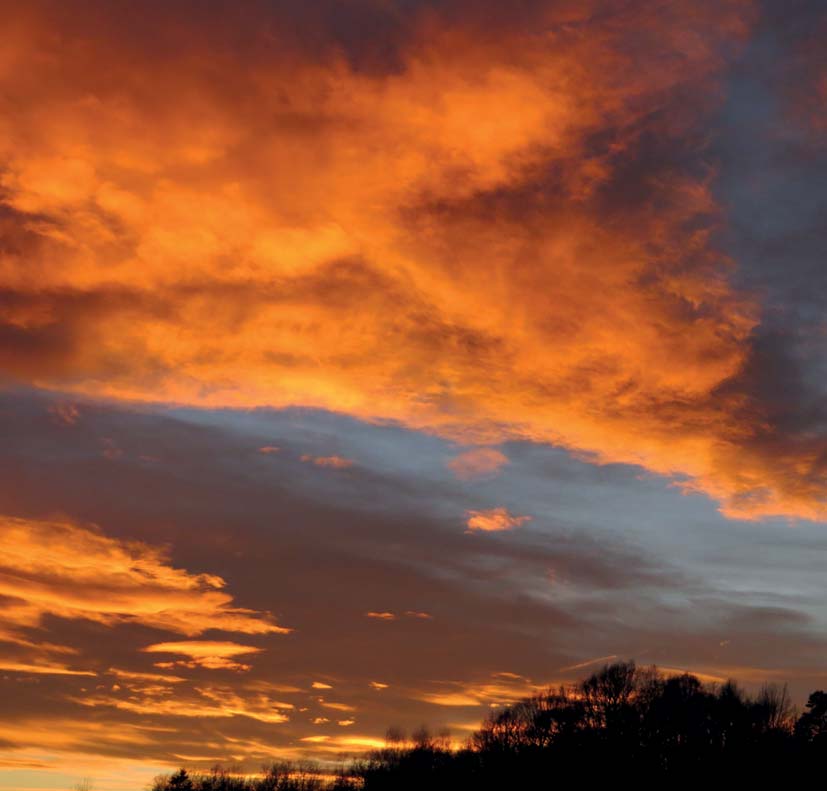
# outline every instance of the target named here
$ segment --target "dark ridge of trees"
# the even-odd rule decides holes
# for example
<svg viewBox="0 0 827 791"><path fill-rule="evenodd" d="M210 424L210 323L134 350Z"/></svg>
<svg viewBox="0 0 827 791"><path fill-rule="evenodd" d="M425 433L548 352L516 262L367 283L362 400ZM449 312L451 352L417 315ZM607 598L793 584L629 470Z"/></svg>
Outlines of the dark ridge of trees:
<svg viewBox="0 0 827 791"><path fill-rule="evenodd" d="M257 777L246 777L239 773L216 767L209 772L188 772L183 768L171 775L157 777L151 791L354 791L361 786L350 768L341 768L335 772L324 770L315 762L305 761L298 762L276 761L264 767L261 775Z"/></svg>
<svg viewBox="0 0 827 791"><path fill-rule="evenodd" d="M462 790L537 791L563 783L701 779L711 782L788 782L792 776L822 774L827 760L827 692L813 692L799 717L793 708L785 686L766 685L754 696L748 695L731 681L719 686L704 684L693 674L667 676L652 668L639 668L632 661L609 664L576 685L547 691L492 712L461 750L452 750L446 733L434 738L423 728L407 743L398 732L389 732L386 746L340 769L333 777L312 764L273 763L259 778L243 778L218 769L209 774L188 774L184 771L157 779L152 791L454 791Z"/></svg>

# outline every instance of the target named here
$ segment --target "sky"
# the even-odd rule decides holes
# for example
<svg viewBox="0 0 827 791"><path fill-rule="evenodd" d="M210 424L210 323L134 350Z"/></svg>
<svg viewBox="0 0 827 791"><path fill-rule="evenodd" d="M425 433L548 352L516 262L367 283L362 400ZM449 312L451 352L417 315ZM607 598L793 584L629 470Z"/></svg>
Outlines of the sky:
<svg viewBox="0 0 827 791"><path fill-rule="evenodd" d="M159 772L223 763L251 771L273 756L335 762L382 744L387 728L449 730L459 744L493 708L621 658L756 688L786 681L797 703L827 684L827 529L827 265L827 11L821 2L653 0L329 0L0 2L0 597L0 790L66 789L88 777L97 791L141 789Z"/></svg>

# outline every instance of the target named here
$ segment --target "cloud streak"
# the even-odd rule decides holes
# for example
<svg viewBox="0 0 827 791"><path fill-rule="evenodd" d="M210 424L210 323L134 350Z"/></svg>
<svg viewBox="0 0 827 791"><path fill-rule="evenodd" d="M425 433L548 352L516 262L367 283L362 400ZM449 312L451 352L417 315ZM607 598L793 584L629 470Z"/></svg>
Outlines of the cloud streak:
<svg viewBox="0 0 827 791"><path fill-rule="evenodd" d="M180 660L156 662L157 667L179 666L184 667L199 667L208 669L223 670L245 671L250 669L251 665L236 661L236 657L259 653L263 650L257 647L244 645L227 641L176 641L152 644L141 649L145 652L150 653L173 654L186 656L187 660Z"/></svg>
<svg viewBox="0 0 827 791"><path fill-rule="evenodd" d="M107 537L97 529L68 522L49 522L4 517L0 518L0 613L5 624L13 628L37 627L46 615L69 619L83 619L109 625L134 623L191 636L213 629L255 635L284 633L290 630L276 624L269 614L234 606L232 596L223 590L224 581L216 575L191 573L171 566L164 550L138 542L125 542Z"/></svg>

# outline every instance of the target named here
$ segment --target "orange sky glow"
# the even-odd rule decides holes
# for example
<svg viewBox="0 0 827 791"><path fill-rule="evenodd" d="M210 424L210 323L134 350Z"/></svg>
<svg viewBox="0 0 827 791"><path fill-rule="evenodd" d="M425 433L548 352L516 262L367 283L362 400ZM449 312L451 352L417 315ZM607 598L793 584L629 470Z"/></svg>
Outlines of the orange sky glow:
<svg viewBox="0 0 827 791"><path fill-rule="evenodd" d="M782 678L813 685L823 678L815 564L827 511L827 445L823 404L823 227L827 70L819 44L827 19L817 8L806 32L781 25L766 1L538 0L514 4L466 0L245 3L0 1L0 413L6 446L0 459L0 675L15 714L0 727L0 789L60 788L89 775L99 791L142 787L157 772L224 761L251 769L273 755L334 760L381 745L385 727L429 721L464 737L490 708L580 675L596 661L628 653L716 680ZM796 660L758 648L789 627Z"/></svg>

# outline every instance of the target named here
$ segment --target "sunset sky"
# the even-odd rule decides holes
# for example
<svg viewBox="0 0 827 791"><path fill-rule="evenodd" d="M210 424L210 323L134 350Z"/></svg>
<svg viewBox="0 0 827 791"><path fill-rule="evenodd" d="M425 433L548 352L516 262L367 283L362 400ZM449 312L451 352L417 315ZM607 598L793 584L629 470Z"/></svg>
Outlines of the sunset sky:
<svg viewBox="0 0 827 791"><path fill-rule="evenodd" d="M460 743L492 708L550 684L571 681L614 657L696 672L706 681L788 682L796 701L827 684L827 9L821 0L174 0L0 0L0 790L65 791L86 776L98 791L139 791L158 772L223 763L253 770L272 757L337 760L381 744L387 727L448 729Z"/></svg>

